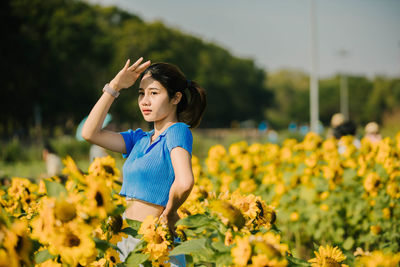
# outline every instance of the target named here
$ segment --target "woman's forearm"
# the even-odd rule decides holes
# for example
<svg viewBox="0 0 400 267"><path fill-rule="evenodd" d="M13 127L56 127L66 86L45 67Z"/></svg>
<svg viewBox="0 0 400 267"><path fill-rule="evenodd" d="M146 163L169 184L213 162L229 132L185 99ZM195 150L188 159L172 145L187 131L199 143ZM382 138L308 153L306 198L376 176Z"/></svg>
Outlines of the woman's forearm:
<svg viewBox="0 0 400 267"><path fill-rule="evenodd" d="M85 122L82 129L82 137L87 140L89 140L98 133L101 129L106 116L109 109L115 98L105 91L92 109L88 116L88 117Z"/></svg>
<svg viewBox="0 0 400 267"><path fill-rule="evenodd" d="M169 199L165 209L165 213L176 212L181 205L183 204L190 194L191 191L193 187L193 183L190 187L182 185L182 184L175 180L171 187L169 195Z"/></svg>

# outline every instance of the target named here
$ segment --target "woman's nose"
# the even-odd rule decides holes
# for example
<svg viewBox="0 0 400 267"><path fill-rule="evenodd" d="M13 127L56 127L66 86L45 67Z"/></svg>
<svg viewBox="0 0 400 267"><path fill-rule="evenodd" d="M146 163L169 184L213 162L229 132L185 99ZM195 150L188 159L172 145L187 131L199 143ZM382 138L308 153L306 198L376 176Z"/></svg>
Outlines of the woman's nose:
<svg viewBox="0 0 400 267"><path fill-rule="evenodd" d="M140 100L140 104L148 106L146 105L150 105L150 100L148 96L147 95L143 95L142 99Z"/></svg>

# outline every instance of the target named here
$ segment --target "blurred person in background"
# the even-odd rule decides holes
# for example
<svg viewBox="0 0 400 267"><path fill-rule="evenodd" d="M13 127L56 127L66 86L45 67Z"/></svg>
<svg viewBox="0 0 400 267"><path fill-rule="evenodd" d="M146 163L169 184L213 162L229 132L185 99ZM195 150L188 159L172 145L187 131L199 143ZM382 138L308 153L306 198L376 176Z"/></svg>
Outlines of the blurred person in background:
<svg viewBox="0 0 400 267"><path fill-rule="evenodd" d="M42 157L46 164L46 169L48 177L49 176L53 176L61 174L62 170L62 163L60 158L56 153L52 146L47 142L45 142L44 147L42 151Z"/></svg>
<svg viewBox="0 0 400 267"><path fill-rule="evenodd" d="M381 134L379 132L379 125L375 122L369 122L365 127L365 133L364 137L368 139L369 139L370 142L374 143L379 142L382 138Z"/></svg>
<svg viewBox="0 0 400 267"><path fill-rule="evenodd" d="M345 152L346 147L343 143L343 140L341 140L342 137L347 136L352 136L353 138L353 144L358 150L361 146L361 144L360 140L356 137L356 126L354 122L350 120L348 120L339 125L333 129L333 133L335 138L340 141L338 143L339 149L338 147L340 155L341 154Z"/></svg>
<svg viewBox="0 0 400 267"><path fill-rule="evenodd" d="M331 117L330 128L328 130L326 137L329 138L334 137L334 129L340 125L345 122L345 118L343 114L341 113L336 113Z"/></svg>
<svg viewBox="0 0 400 267"><path fill-rule="evenodd" d="M105 149L100 146L93 144L90 146L89 157L91 163L95 158L100 157L104 157L108 155L105 150Z"/></svg>

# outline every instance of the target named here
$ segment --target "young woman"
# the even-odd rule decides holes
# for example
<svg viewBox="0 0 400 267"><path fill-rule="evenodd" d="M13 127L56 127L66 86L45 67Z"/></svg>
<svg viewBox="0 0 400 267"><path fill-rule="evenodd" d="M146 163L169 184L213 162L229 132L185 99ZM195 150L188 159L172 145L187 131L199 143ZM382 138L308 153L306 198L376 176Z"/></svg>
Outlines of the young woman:
<svg viewBox="0 0 400 267"><path fill-rule="evenodd" d="M174 235L174 225L179 219L177 211L189 195L194 183L191 162L192 144L193 140L190 128L198 127L206 106L206 98L205 91L196 83L186 79L184 75L176 66L166 63L158 63L150 65L150 61L142 62L144 58L139 58L131 67L129 59L123 68L110 83L105 86L102 95L91 111L82 129L82 137L88 141L110 150L122 153L126 160L123 167L123 182L120 194L127 197L127 207L124 213L124 217L134 220L142 221L149 215L162 218L168 225L172 234ZM146 132L139 128L135 130L130 129L119 133L101 129L105 117L112 103L122 89L130 87L143 73L139 88L138 104L145 120L149 122L154 122L154 129ZM124 253L120 255L123 261L139 240L131 238L118 245Z"/></svg>

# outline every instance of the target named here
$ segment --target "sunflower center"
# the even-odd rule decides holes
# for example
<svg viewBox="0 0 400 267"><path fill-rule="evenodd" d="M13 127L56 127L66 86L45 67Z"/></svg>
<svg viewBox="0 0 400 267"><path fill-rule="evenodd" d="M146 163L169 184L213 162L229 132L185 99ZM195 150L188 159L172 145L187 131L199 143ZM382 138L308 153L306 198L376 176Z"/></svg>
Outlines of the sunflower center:
<svg viewBox="0 0 400 267"><path fill-rule="evenodd" d="M262 208L262 203L258 200L257 199L256 204L260 211L259 214L260 217L263 217L264 213L263 206Z"/></svg>
<svg viewBox="0 0 400 267"><path fill-rule="evenodd" d="M15 248L15 250L17 253L21 251L21 249L23 246L23 238L21 236L17 236L18 238Z"/></svg>
<svg viewBox="0 0 400 267"><path fill-rule="evenodd" d="M103 207L104 202L102 194L100 192L96 192L95 199L97 203L97 206L101 207L102 205Z"/></svg>
<svg viewBox="0 0 400 267"><path fill-rule="evenodd" d="M245 212L249 210L249 203L243 203L242 206L243 211L245 211Z"/></svg>
<svg viewBox="0 0 400 267"><path fill-rule="evenodd" d="M66 243L68 247L70 247L79 246L80 242L80 241L79 237L71 233L67 236L67 238Z"/></svg>
<svg viewBox="0 0 400 267"><path fill-rule="evenodd" d="M340 265L336 260L329 257L328 256L325 260L325 265L323 266L330 267L340 267Z"/></svg>
<svg viewBox="0 0 400 267"><path fill-rule="evenodd" d="M158 234L155 236L155 243L157 244L161 244L164 240L162 236Z"/></svg>
<svg viewBox="0 0 400 267"><path fill-rule="evenodd" d="M114 170L111 166L107 165L103 165L103 169L108 173L112 174L112 175L116 174L114 172Z"/></svg>

